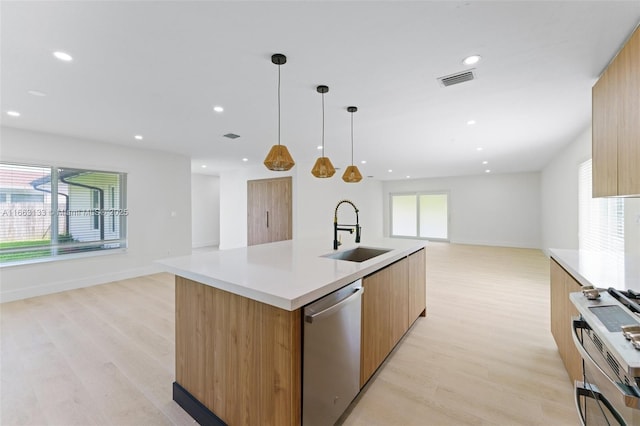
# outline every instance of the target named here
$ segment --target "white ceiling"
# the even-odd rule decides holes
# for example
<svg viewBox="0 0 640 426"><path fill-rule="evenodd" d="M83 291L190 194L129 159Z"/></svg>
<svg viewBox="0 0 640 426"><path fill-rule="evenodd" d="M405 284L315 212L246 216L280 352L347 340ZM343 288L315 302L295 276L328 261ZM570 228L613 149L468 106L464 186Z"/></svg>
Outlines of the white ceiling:
<svg viewBox="0 0 640 426"><path fill-rule="evenodd" d="M350 163L350 118L346 106L359 106L354 116L355 161L364 175L385 179L482 174L487 167L496 173L540 170L558 150L590 125L591 86L640 20L640 0L627 1L433 1L339 2L149 1L133 2L55 1L47 2L5 1L1 2L1 125L184 154L192 158L193 171L212 173L261 163L272 144L277 143L277 68L269 59L274 52L286 54L289 62L282 66L282 143L288 147L299 168L310 168L319 153L316 147L321 143L321 96L314 88L321 83L331 87L325 98L325 152L337 168ZM443 88L436 78L472 68L462 64L463 57L478 53L484 58L476 66L477 80ZM56 49L70 53L75 60L66 64L51 56ZM242 136L234 141L221 136L229 132ZM29 89L47 93L45 97L30 96ZM20 111L20 118L6 116L8 110ZM224 113L213 113L213 105L224 106ZM136 133L145 136L141 142L134 139Z"/></svg>

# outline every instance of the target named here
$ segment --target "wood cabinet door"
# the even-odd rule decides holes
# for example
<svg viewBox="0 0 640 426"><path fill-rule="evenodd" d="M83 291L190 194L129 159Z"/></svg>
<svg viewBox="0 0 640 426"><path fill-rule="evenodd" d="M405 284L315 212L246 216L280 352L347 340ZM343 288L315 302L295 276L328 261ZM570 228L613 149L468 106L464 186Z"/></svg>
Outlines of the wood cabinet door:
<svg viewBox="0 0 640 426"><path fill-rule="evenodd" d="M291 177L270 179L252 180L247 182L247 245L253 245L292 239L292 181Z"/></svg>
<svg viewBox="0 0 640 426"><path fill-rule="evenodd" d="M618 97L620 101L617 132L618 136L617 158L618 166L618 195L640 195L640 67L640 27L635 32L616 58L616 78L619 83L619 90Z"/></svg>
<svg viewBox="0 0 640 426"><path fill-rule="evenodd" d="M426 250L422 249L408 256L409 272L409 298L408 321L410 326L419 316L426 316Z"/></svg>
<svg viewBox="0 0 640 426"><path fill-rule="evenodd" d="M400 340L409 327L409 317L408 313L409 307L409 280L408 259L405 258L389 266L390 279L387 284L389 287L390 318L389 335L389 353L393 348Z"/></svg>
<svg viewBox="0 0 640 426"><path fill-rule="evenodd" d="M550 284L551 290L550 298L551 312L551 330L557 345L559 352L572 383L576 380L581 380L582 370L582 361L580 355L573 342L571 322L572 317L580 315L569 299L569 293L581 291L581 285L558 264L552 258L550 268L551 280Z"/></svg>
<svg viewBox="0 0 640 426"><path fill-rule="evenodd" d="M390 268L385 268L375 273L363 278L364 292L362 296L361 335L361 366L360 387L364 385L383 361L391 349L390 342L390 288L391 272Z"/></svg>
<svg viewBox="0 0 640 426"><path fill-rule="evenodd" d="M617 183L618 168L617 127L618 103L616 96L617 80L615 76L616 71L613 62L594 86L592 92L592 179L593 183L592 192L593 197L599 197L617 195L618 190Z"/></svg>

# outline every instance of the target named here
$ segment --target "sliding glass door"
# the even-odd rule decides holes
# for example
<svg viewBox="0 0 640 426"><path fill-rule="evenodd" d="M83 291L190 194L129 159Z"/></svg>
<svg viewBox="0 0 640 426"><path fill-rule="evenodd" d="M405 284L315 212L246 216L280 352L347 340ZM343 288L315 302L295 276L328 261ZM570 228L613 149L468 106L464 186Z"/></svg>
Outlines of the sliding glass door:
<svg viewBox="0 0 640 426"><path fill-rule="evenodd" d="M449 241L449 225L448 202L449 196L447 192L421 192L408 194L391 194L390 198L391 220L391 237L405 237Z"/></svg>

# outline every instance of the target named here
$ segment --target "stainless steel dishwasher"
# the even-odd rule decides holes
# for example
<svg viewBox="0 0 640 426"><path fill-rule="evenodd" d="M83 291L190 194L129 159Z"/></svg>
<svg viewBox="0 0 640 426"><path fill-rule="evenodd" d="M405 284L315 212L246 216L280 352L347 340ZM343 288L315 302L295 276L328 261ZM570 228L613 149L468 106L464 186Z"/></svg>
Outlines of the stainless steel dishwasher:
<svg viewBox="0 0 640 426"><path fill-rule="evenodd" d="M361 325L361 298L364 290L360 279L308 305L304 309L303 354L303 426L320 426L333 425L359 392Z"/></svg>

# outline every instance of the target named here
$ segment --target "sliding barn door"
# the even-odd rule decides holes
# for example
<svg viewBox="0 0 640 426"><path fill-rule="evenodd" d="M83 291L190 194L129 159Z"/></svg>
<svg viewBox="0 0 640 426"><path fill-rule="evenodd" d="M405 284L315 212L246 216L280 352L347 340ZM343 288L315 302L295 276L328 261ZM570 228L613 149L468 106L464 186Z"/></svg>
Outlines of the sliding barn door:
<svg viewBox="0 0 640 426"><path fill-rule="evenodd" d="M248 245L253 245L292 239L292 177L248 181L247 192L248 196L247 203L247 231Z"/></svg>

